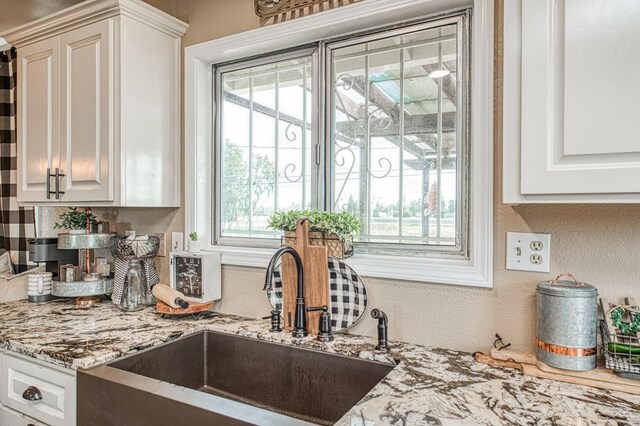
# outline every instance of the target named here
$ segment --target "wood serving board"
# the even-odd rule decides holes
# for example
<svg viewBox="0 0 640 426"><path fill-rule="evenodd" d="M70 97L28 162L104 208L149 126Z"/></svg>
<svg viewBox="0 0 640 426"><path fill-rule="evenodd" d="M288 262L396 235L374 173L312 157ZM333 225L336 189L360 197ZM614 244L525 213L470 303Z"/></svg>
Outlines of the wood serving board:
<svg viewBox="0 0 640 426"><path fill-rule="evenodd" d="M601 366L593 370L587 371L577 371L565 370L549 366L537 360L534 355L519 352L510 350L502 350L492 349L489 356L478 352L475 356L476 361L494 366L519 369L523 375L534 377L550 379L609 390L620 391L640 395L640 381L619 377L611 370Z"/></svg>
<svg viewBox="0 0 640 426"><path fill-rule="evenodd" d="M309 228L308 221L304 219L299 219L296 228L296 238L294 244L285 244L294 248L301 257L304 275L304 294L306 307L320 307L327 304L330 308L328 278L328 254L326 246L311 246L309 240ZM295 319L295 310L297 291L297 271L295 262L291 256L285 254L282 258L282 292L284 328L292 331ZM315 312L306 312L308 334L317 334L319 330L319 323L320 311Z"/></svg>
<svg viewBox="0 0 640 426"><path fill-rule="evenodd" d="M194 302L189 302L189 306L186 308L173 308L161 301L158 301L156 305L156 313L166 315L185 315L194 314L212 309L214 305L213 301L204 303Z"/></svg>

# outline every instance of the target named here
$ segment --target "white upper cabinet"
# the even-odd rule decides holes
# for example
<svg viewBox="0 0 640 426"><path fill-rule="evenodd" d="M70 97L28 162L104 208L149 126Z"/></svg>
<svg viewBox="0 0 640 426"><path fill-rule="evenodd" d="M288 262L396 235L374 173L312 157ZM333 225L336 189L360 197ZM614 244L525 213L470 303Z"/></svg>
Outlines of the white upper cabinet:
<svg viewBox="0 0 640 426"><path fill-rule="evenodd" d="M59 43L54 39L46 39L22 48L17 65L17 70L19 83L17 93L17 113L18 137L21 141L17 144L18 152L18 163L17 167L20 171L18 185L21 196L25 199L42 199L46 191L46 184L47 169L51 170L54 162L53 153L59 150L59 110L58 103L60 86L59 77ZM23 141L30 141L26 145ZM35 101L26 101L30 99Z"/></svg>
<svg viewBox="0 0 640 426"><path fill-rule="evenodd" d="M637 104L640 93L640 2L636 0L514 0L505 2L504 29L504 138L503 199L504 203L611 202L640 202L640 120L637 113Z"/></svg>
<svg viewBox="0 0 640 426"><path fill-rule="evenodd" d="M180 203L179 126L180 43L186 24L138 0L99 0L84 3L10 31L3 36L18 49L18 202L27 205L63 205L161 207L177 207Z"/></svg>
<svg viewBox="0 0 640 426"><path fill-rule="evenodd" d="M60 95L61 107L60 168L67 174L61 181L64 194L61 199L68 202L114 201L113 157L109 154L113 152L113 126L110 111L113 99L110 95L113 91L113 73L110 66L113 62L113 20L108 19L60 35L61 65L61 76Z"/></svg>

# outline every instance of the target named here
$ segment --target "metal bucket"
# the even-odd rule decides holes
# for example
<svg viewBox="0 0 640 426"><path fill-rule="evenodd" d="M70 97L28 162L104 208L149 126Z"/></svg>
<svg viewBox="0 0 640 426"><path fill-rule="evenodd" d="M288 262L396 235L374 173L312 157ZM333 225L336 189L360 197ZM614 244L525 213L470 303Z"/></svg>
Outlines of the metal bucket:
<svg viewBox="0 0 640 426"><path fill-rule="evenodd" d="M563 369L583 371L596 368L597 358L596 340L597 332L597 289L591 285L579 282L572 275L562 274L554 280L539 283L537 287L537 342L536 355L537 359L545 364ZM570 276L574 280L570 281L559 280L559 278L566 275Z"/></svg>

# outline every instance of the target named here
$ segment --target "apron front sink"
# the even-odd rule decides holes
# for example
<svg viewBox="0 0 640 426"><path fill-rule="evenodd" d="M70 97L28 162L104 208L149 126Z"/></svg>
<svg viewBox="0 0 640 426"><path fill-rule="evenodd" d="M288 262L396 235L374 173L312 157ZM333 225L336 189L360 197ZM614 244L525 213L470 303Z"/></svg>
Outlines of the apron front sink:
<svg viewBox="0 0 640 426"><path fill-rule="evenodd" d="M136 425L187 424L194 425L255 424L266 425L333 424L361 399L393 369L391 365L259 340L209 331L205 331L164 344L95 368L78 372L78 424L113 425L131 424Z"/></svg>

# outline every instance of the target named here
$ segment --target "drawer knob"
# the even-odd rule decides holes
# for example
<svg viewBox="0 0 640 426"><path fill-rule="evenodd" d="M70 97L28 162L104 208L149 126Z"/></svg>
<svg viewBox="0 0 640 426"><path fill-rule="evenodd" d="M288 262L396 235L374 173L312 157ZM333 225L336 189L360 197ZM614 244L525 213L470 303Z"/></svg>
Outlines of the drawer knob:
<svg viewBox="0 0 640 426"><path fill-rule="evenodd" d="M30 386L23 392L22 397L27 400L32 401L42 400L43 398L42 394L38 388L34 386Z"/></svg>

